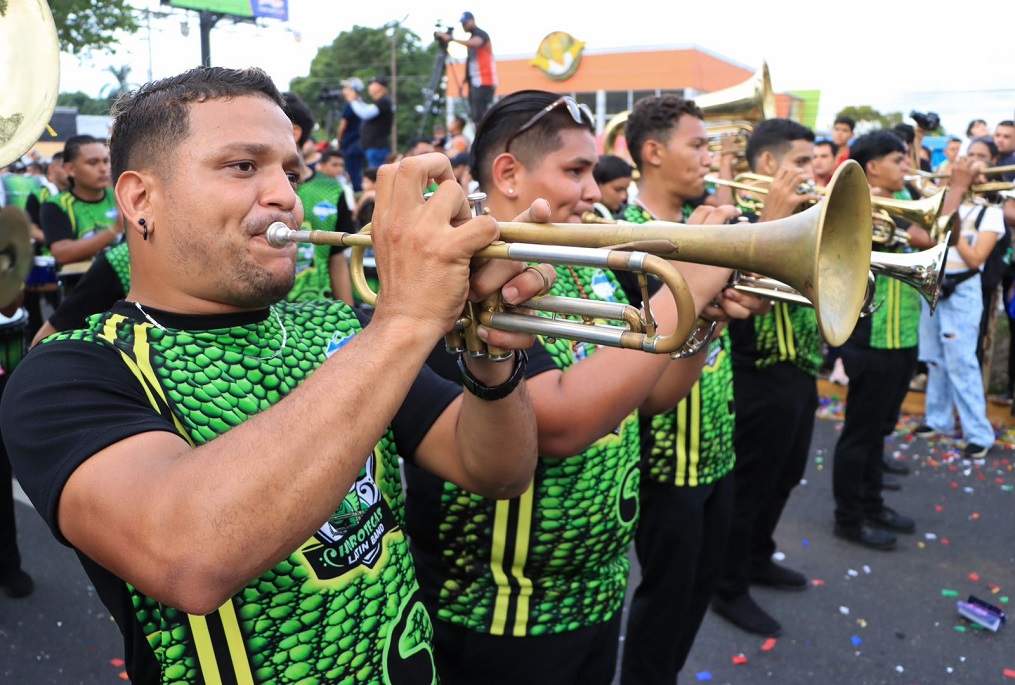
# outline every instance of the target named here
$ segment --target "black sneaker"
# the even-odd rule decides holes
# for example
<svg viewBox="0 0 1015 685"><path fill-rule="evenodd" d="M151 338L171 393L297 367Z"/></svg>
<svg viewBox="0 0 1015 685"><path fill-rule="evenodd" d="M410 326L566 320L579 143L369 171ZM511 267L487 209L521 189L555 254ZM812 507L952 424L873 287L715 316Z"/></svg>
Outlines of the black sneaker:
<svg viewBox="0 0 1015 685"><path fill-rule="evenodd" d="M0 577L0 586L4 587L4 591L9 597L16 598L21 598L30 595L34 589L34 583L31 577L19 568Z"/></svg>
<svg viewBox="0 0 1015 685"><path fill-rule="evenodd" d="M926 424L921 424L916 427L913 431L913 435L918 436L916 437L926 438L934 436L937 432L933 428Z"/></svg>
<svg viewBox="0 0 1015 685"><path fill-rule="evenodd" d="M892 550L896 543L896 537L890 533L865 524L856 526L849 526L836 523L834 529L834 535L872 549L883 550Z"/></svg>
<svg viewBox="0 0 1015 685"><path fill-rule="evenodd" d="M908 475L910 471L909 467L898 460L885 454L882 460L881 467L884 472L899 475Z"/></svg>
<svg viewBox="0 0 1015 685"><path fill-rule="evenodd" d="M915 532L915 522L912 518L902 515L890 508L884 506L875 513L868 513L866 517L868 521L875 526L896 532L905 533L911 533Z"/></svg>
<svg viewBox="0 0 1015 685"><path fill-rule="evenodd" d="M897 491L901 490L901 484L898 480L893 477L886 474L882 474L882 489L887 490L893 491Z"/></svg>
<svg viewBox="0 0 1015 685"><path fill-rule="evenodd" d="M964 450L964 456L969 459L978 459L983 458L990 452L990 447L981 446L975 443L968 443Z"/></svg>
<svg viewBox="0 0 1015 685"><path fill-rule="evenodd" d="M781 632L781 625L755 602L748 592L730 600L724 600L717 596L712 599L712 607L715 612L739 628L747 632L769 637L777 637Z"/></svg>
<svg viewBox="0 0 1015 685"><path fill-rule="evenodd" d="M752 569L751 576L751 582L757 584L779 589L791 591L802 591L807 589L808 583L806 576L796 571L780 565L769 559L762 567Z"/></svg>

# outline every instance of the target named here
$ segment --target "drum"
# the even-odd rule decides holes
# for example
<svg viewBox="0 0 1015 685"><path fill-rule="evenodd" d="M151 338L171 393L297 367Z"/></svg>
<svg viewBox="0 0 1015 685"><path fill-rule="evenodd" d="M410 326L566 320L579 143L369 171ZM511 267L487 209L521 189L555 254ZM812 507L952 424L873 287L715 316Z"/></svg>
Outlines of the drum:
<svg viewBox="0 0 1015 685"><path fill-rule="evenodd" d="M37 292L55 291L59 289L59 281L57 271L56 259L51 256L35 256L32 268L25 283L26 290Z"/></svg>
<svg viewBox="0 0 1015 685"><path fill-rule="evenodd" d="M20 307L11 318L0 315L0 366L6 374L12 372L23 358L27 351L28 340L27 333L29 318L27 310Z"/></svg>

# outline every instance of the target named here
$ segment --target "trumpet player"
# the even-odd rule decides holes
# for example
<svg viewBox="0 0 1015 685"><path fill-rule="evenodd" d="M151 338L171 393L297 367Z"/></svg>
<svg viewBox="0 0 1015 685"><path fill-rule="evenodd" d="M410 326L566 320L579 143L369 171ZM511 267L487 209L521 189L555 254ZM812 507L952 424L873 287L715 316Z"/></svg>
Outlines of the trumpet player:
<svg viewBox="0 0 1015 685"><path fill-rule="evenodd" d="M10 378L0 409L0 421L17 477L57 538L77 551L85 569L123 634L127 675L137 685L154 685L168 678L189 682L273 683L293 677L318 682L434 683L429 619L422 607L405 530L398 456L493 497L509 497L526 489L536 461L536 429L520 351L510 363L467 360L457 383L447 383L423 367L428 353L460 315L471 288L474 296L533 297L551 276L502 259L471 272L472 256L499 236L493 220L472 217L445 155L425 155L379 169L373 240L386 291L369 323L344 302L282 302L295 278L295 249L274 249L264 235L275 221L297 229L304 215L296 190L303 168L281 94L261 69L201 68L145 85L117 103L110 145L117 198L126 222L132 275L128 298L89 322L89 327L52 338L31 351ZM490 343L514 351L532 345L529 335L489 330ZM432 178L442 185L425 205L420 192ZM298 625L300 650L279 640ZM478 397L479 386L501 398Z"/></svg>
<svg viewBox="0 0 1015 685"><path fill-rule="evenodd" d="M807 590L808 582L804 574L773 561L776 546L774 533L790 494L803 477L809 452L818 400L816 377L822 361L821 340L813 307L777 302L768 314L730 322L735 410L734 446L737 459L732 473L735 489L733 517L723 567L712 604L717 613L743 630L762 635L779 635L780 623L757 604L749 590L752 583L789 591ZM748 143L747 156L752 171L772 178L759 219L769 221L785 218L819 197L797 191L813 176L814 133L808 128L789 119L771 119L758 123Z"/></svg>
<svg viewBox="0 0 1015 685"><path fill-rule="evenodd" d="M917 436L953 435L956 427L955 416L957 411L965 444L964 453L967 458L982 458L990 451L995 439L994 430L987 416L981 369L976 356L986 293L981 286L983 267L998 241L1007 232L1002 211L997 205L965 202L958 209L960 237L949 251L942 294L933 317L925 304L919 332L919 356L928 366L925 419L914 431ZM970 142L966 155L952 163L948 197L966 197L980 169L990 166L996 161L996 148L988 137Z"/></svg>
<svg viewBox="0 0 1015 685"><path fill-rule="evenodd" d="M442 683L452 684L584 683L608 685L613 677L629 567L628 552L639 518L639 414L672 407L693 385L705 360L702 354L683 360L559 339L540 339L530 352L527 379L537 422L540 459L529 488L523 495L503 502L476 496L412 467L407 469L407 520L426 604L435 618L435 657ZM592 174L597 160L592 113L570 98L542 91L518 91L496 102L479 125L473 146L473 170L495 219L510 220L519 217L575 223L601 197ZM551 294L626 303L641 295L610 269L559 266ZM716 296L730 275L727 269L681 266L699 312ZM674 303L668 291L651 295L651 305L664 330L674 325ZM702 208L696 216L721 223L732 216L733 210ZM454 373L441 349L431 359L443 375Z"/></svg>
<svg viewBox="0 0 1015 685"><path fill-rule="evenodd" d="M913 533L916 522L885 505L882 495L883 481L884 438L893 432L916 364L920 307L920 296L914 288L900 281L878 275L876 287L877 296L883 303L871 316L861 318L850 338L839 350L849 382L844 425L834 450L833 493L836 501L834 535L873 549L886 550L896 546L896 533ZM904 142L892 132L876 131L859 137L851 144L850 155L864 169L872 194L886 196L904 193L908 161ZM910 226L910 244L919 247L931 247L931 241L925 229Z"/></svg>
<svg viewBox="0 0 1015 685"><path fill-rule="evenodd" d="M695 387L673 410L642 417L641 519L634 539L642 577L632 597L623 651L621 684L633 685L675 682L696 637L721 567L733 505L733 403L729 337L725 327L728 320L766 311L769 302L725 288L702 313L718 323L717 333L704 354L706 364ZM628 148L640 172L638 197L625 214L626 220L640 224L650 220L680 221L692 214L691 204L701 198L710 163L702 110L693 102L670 94L640 100L630 113L625 132Z"/></svg>

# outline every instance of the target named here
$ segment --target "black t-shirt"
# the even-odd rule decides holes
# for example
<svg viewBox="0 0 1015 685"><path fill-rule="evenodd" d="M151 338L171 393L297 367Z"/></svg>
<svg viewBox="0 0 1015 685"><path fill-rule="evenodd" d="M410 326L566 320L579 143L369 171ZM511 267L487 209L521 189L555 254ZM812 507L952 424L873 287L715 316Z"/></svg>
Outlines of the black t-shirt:
<svg viewBox="0 0 1015 685"><path fill-rule="evenodd" d="M0 406L0 424L19 482L60 541L64 541L57 527L57 506L64 483L74 470L92 455L128 437L150 431L178 432L172 423L155 411L137 379L117 353L107 346L73 339L43 343L31 351L12 375ZM424 366L391 424L401 455L410 460L420 442L443 411L461 391L460 385L445 382ZM183 316L146 308L150 315L167 327L206 330L242 325L268 316L266 311L220 316ZM141 315L132 304L121 301L111 311L135 320ZM356 317L366 326L370 319L356 309Z"/></svg>
<svg viewBox="0 0 1015 685"><path fill-rule="evenodd" d="M58 331L72 330L84 327L89 316L106 310L126 296L122 281L106 258L105 253L100 253L74 288L62 299L58 308L49 318L49 323Z"/></svg>
<svg viewBox="0 0 1015 685"><path fill-rule="evenodd" d="M377 116L363 121L361 126L360 145L363 150L382 148L391 148L391 130L394 116L392 102L389 95L384 95L374 103L379 111Z"/></svg>

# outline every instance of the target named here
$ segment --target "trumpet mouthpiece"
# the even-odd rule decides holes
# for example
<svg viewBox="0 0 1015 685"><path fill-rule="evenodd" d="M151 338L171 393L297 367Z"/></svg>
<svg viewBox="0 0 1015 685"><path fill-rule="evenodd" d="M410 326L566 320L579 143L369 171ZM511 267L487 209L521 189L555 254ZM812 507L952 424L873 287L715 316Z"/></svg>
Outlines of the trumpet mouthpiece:
<svg viewBox="0 0 1015 685"><path fill-rule="evenodd" d="M282 248L286 246L291 242L289 239L290 230L288 226L282 222L273 222L267 229L265 235L268 244L276 248Z"/></svg>

